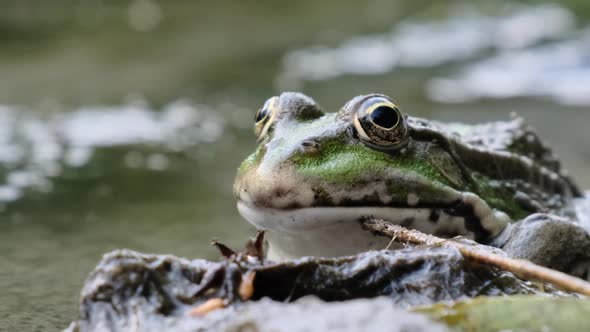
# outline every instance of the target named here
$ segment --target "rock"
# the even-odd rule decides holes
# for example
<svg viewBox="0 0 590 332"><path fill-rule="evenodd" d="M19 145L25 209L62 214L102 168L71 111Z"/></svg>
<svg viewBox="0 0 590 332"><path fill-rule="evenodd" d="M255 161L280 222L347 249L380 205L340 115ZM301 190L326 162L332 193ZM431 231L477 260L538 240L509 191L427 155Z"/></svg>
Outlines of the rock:
<svg viewBox="0 0 590 332"><path fill-rule="evenodd" d="M500 237L497 244L511 257L525 259L537 264L561 271L585 279L589 279L590 261L590 236L586 230L576 223L554 215L537 213L530 216L508 228Z"/></svg>
<svg viewBox="0 0 590 332"><path fill-rule="evenodd" d="M171 330L230 329L250 322L262 332L268 327L264 324L283 324L286 331L298 331L307 325L295 325L292 314L299 312L305 313L305 319L315 326L328 327L342 322L351 327L374 323L367 320L366 312L379 313L379 320L375 320L376 328L389 319L385 313L400 317L400 323L394 326L401 329L408 324L431 324L426 321L415 320L414 316L392 306L402 308L482 295L519 294L537 294L543 292L555 292L551 287L525 282L509 274L489 267L466 262L455 249L440 247L415 247L392 251L372 251L348 257L332 258L304 258L281 263L263 263L255 256L237 255L215 262L198 259L193 261L168 255L148 255L126 250L119 250L106 254L87 280L82 290L79 320L73 323L69 330L95 331L110 330ZM213 299L228 306L197 318L188 316L191 310ZM324 302L360 299L366 299L339 304ZM295 300L313 295L316 299ZM244 297L243 288L252 290ZM254 280L244 277L254 273ZM293 301L297 302L291 305L280 303ZM269 318L271 312L276 318Z"/></svg>
<svg viewBox="0 0 590 332"><path fill-rule="evenodd" d="M228 320L217 326L219 331L283 331L287 332L310 331L401 331L431 331L436 332L449 331L444 325L430 320L424 316L395 308L389 299L382 297L370 299L360 299L341 302L326 302L314 297L304 297L292 303L278 303L269 299L248 303L242 307L229 313L225 312L219 315L222 322L225 315Z"/></svg>
<svg viewBox="0 0 590 332"><path fill-rule="evenodd" d="M202 318L186 316L182 316L155 319L149 315L138 315L136 320L127 324L99 324L92 326L82 322L71 325L69 331L105 330L120 331L134 330L143 331L248 331L271 332L336 331L427 331L441 332L449 330L443 325L433 321L422 315L410 312L394 307L389 299L382 297L370 299L360 299L341 302L326 302L314 297L308 296L291 303L280 303L266 298L256 302L248 302L241 306L227 308L212 312Z"/></svg>

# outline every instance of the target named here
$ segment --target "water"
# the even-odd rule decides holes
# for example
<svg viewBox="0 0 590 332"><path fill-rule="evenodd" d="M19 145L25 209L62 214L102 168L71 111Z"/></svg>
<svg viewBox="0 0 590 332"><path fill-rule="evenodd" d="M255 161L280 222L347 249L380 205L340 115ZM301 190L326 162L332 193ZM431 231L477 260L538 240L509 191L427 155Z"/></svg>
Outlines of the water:
<svg viewBox="0 0 590 332"><path fill-rule="evenodd" d="M590 187L590 158L588 122L590 118L590 67L585 3L572 1L569 7L547 4L482 2L478 7L455 1L452 6L433 1L391 3L377 0L362 4L351 1L300 1L286 9L272 1L242 4L238 2L176 3L136 0L124 5L95 0L64 1L63 6L6 1L0 17L0 216L0 330L52 330L63 328L77 315L77 296L84 279L105 251L117 248L208 258L219 256L208 244L215 238L239 248L254 230L238 217L232 193L233 176L240 161L255 147L252 125L255 110L270 96L284 90L298 89L312 96L328 111L334 111L359 93L380 92L393 96L405 111L414 115L469 123L508 118L509 113L516 110L545 137L585 189Z"/></svg>

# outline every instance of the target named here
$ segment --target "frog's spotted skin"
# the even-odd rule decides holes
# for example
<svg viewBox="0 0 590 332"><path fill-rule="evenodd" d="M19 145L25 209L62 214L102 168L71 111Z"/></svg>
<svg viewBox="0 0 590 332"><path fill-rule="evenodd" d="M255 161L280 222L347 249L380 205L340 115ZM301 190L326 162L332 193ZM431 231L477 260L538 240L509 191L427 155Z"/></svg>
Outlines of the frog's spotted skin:
<svg viewBox="0 0 590 332"><path fill-rule="evenodd" d="M267 101L263 114L259 111L257 127L259 146L240 166L234 187L240 213L253 224L268 231L271 258L282 259L305 255L343 255L385 246L387 242L361 230L358 220L365 216L379 217L430 233L443 236L466 235L481 241L488 241L502 230L510 220L516 220L535 212L566 213L567 202L580 194L572 181L561 172L559 163L549 149L542 144L535 133L519 117L510 121L471 126L460 124L445 124L395 113L387 114L388 109L372 110L381 104L391 105L391 109L398 110L388 97L381 95L359 96L350 101L337 113L323 113L311 98L297 93L284 93ZM405 128L367 127L368 115L380 122L387 115L397 115ZM388 139L395 143L387 147ZM396 121L382 122L388 125Z"/></svg>

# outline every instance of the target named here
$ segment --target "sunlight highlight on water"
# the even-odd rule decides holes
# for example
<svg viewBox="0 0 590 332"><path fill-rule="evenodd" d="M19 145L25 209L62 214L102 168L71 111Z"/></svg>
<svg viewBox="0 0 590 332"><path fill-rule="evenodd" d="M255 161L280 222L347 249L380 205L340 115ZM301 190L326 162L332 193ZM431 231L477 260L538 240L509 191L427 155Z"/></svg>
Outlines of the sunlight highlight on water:
<svg viewBox="0 0 590 332"><path fill-rule="evenodd" d="M298 89L307 81L323 81L337 78L344 75L380 75L390 73L400 68L427 68L454 63L463 65L458 72L447 77L436 77L426 82L425 89L427 96L434 101L450 103L467 102L482 98L547 97L566 105L590 105L590 28L576 32L574 14L562 7L550 4L534 7L524 7L508 16L494 17L473 13L451 16L446 21L432 22L402 22L389 34L364 36L353 38L334 48L316 45L308 48L291 51L283 58L283 70L275 82L282 89Z"/></svg>
<svg viewBox="0 0 590 332"><path fill-rule="evenodd" d="M537 7L524 8L508 16L500 17L485 16L463 9L467 14L460 14L439 22L401 22L389 34L364 36L353 38L334 48L326 47L318 45L303 49L291 51L283 58L283 70L278 79L279 86L295 86L306 80L312 81L332 79L343 75L352 74L370 75L387 73L401 67L428 67L475 58L485 52L494 49L512 49L523 48L544 40L562 37L570 31L574 23L573 15L566 9L553 5L545 5Z"/></svg>
<svg viewBox="0 0 590 332"><path fill-rule="evenodd" d="M134 167L145 167L152 170L166 170L169 164L166 152L180 152L202 143L216 142L224 132L222 120L211 110L203 106L197 107L186 101L181 100L169 104L159 112L152 109L145 103L140 101L113 107L85 107L74 111L53 116L48 119L42 119L32 112L16 107L5 105L0 105L0 162L3 166L4 179L0 179L0 202L9 202L19 199L25 190L32 189L42 191L51 191L51 178L59 175L64 167L81 167L89 163L96 149L117 146L147 145L159 147L163 152L150 155L144 160L134 163L126 160L125 164Z"/></svg>
<svg viewBox="0 0 590 332"><path fill-rule="evenodd" d="M532 97L548 97L560 103L568 105L590 105L590 39L590 29L578 32L572 40L555 42L523 50L502 53L498 55L467 66L459 73L447 78L435 78L429 81L427 85L428 95L434 100L441 102L463 102L472 101L482 97L489 98Z"/></svg>

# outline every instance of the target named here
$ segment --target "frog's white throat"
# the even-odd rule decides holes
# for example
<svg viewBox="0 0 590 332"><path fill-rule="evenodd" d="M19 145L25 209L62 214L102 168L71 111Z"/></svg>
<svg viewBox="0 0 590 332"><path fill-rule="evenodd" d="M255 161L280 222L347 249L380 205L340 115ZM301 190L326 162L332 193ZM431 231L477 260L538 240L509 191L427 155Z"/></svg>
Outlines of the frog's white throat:
<svg viewBox="0 0 590 332"><path fill-rule="evenodd" d="M464 218L460 216L452 216L444 212L427 208L397 207L314 207L291 209L283 209L254 207L239 200L237 206L241 215L258 229L267 230L267 237L270 246L268 256L272 260L284 260L304 256L338 256L349 255L364 251L376 249L383 249L389 244L389 239L377 236L362 229L360 221L363 217L370 217L381 218L406 227L419 230L426 233L445 236L452 235L462 235L473 238L474 234L466 228Z"/></svg>

